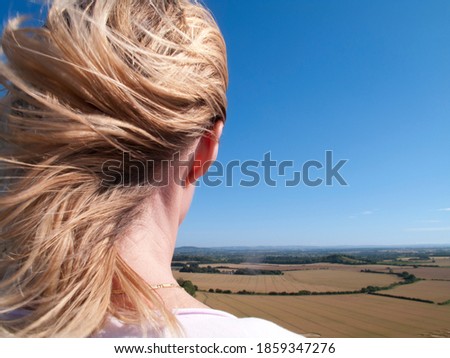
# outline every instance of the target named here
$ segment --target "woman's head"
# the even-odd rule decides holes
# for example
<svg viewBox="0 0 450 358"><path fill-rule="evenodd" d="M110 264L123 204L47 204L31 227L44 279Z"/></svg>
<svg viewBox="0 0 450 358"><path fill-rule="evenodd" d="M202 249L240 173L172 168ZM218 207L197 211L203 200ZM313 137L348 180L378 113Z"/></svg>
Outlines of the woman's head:
<svg viewBox="0 0 450 358"><path fill-rule="evenodd" d="M27 313L15 321L0 317L1 335L36 336L86 336L99 328L106 314L110 313L128 322L156 321L161 314L154 294L119 256L114 244L128 229L141 205L155 190L154 173L162 173L162 163L180 153L185 156L193 147L213 158L215 149L213 135L219 134L226 115L227 70L225 45L219 29L209 13L196 2L187 0L54 0L43 28L21 28L19 19L10 21L3 34L2 46L6 61L0 65L1 82L9 92L3 101L1 160L3 194L0 198L0 280L0 314L23 308ZM119 305L111 299L113 282L126 293L127 304ZM194 181L202 172L188 169L185 180ZM136 161L145 163L144 170L135 170ZM120 169L108 164L121 162ZM186 193L186 203L192 193Z"/></svg>

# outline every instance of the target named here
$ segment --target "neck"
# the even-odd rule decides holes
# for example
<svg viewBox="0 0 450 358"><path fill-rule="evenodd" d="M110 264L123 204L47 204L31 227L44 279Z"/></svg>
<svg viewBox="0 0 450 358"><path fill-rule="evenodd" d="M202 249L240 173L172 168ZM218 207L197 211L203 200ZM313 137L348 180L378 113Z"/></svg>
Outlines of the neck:
<svg viewBox="0 0 450 358"><path fill-rule="evenodd" d="M167 192L155 191L144 205L144 209L137 218L134 218L133 223L126 236L119 241L118 250L121 257L149 286L173 284L172 287L157 288L157 293L163 300L167 308L171 309L180 308L187 308L206 307L188 294L185 290L173 286L177 282L172 273L171 265L180 218L180 202L172 194L172 200L168 200Z"/></svg>
<svg viewBox="0 0 450 358"><path fill-rule="evenodd" d="M174 250L178 225L176 220L177 212L174 212L172 208L168 208L162 203L163 195L159 191L155 191L149 199L143 205L143 209L138 217L133 218L133 222L125 237L121 239L118 245L118 251L124 261L150 285L165 283L172 283L176 282L171 271L171 262Z"/></svg>

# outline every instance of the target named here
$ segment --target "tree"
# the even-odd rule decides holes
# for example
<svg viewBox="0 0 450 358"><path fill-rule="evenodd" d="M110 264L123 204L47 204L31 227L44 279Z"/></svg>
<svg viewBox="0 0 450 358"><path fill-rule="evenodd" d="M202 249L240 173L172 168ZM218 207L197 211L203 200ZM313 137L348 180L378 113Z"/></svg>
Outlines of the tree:
<svg viewBox="0 0 450 358"><path fill-rule="evenodd" d="M196 292L196 286L189 280L178 279L177 281L181 287L183 287L187 293L194 297Z"/></svg>

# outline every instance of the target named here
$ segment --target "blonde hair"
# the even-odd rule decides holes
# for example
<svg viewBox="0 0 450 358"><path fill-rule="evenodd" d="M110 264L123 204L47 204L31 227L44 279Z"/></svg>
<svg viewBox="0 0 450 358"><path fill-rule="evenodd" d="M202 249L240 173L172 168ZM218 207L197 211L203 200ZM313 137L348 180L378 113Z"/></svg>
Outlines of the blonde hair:
<svg viewBox="0 0 450 358"><path fill-rule="evenodd" d="M21 19L12 19L3 32L2 47L6 61L0 64L0 80L7 93L2 104L0 169L2 174L0 210L0 335L14 337L82 337L92 335L100 329L109 314L127 323L149 325L162 334L167 325L174 326L174 318L166 311L154 291L120 258L114 244L125 233L144 198L151 194L152 185L138 185L134 177L122 178L129 186L120 181L103 185L102 180L107 173L101 165L109 159L121 159L125 151L133 157L161 161L186 148L211 128L214 119L225 119L227 78L225 41L210 13L198 3L186 0L56 0L51 3L45 25L41 28L20 28ZM126 297L125 305L112 298L113 283L119 285ZM22 310L23 314L11 315Z"/></svg>

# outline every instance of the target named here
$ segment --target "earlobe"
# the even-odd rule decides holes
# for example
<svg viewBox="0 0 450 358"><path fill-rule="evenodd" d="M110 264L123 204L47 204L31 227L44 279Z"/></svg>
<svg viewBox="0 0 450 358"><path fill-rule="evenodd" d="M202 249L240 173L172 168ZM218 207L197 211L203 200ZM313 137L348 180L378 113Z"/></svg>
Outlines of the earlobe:
<svg viewBox="0 0 450 358"><path fill-rule="evenodd" d="M222 134L224 123L223 125L223 121L219 120L215 124L211 132L205 133L199 141L194 155L193 161L186 180L186 186L194 183L202 176L207 172L209 168L216 159L218 154L219 144L219 140Z"/></svg>

